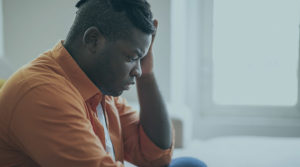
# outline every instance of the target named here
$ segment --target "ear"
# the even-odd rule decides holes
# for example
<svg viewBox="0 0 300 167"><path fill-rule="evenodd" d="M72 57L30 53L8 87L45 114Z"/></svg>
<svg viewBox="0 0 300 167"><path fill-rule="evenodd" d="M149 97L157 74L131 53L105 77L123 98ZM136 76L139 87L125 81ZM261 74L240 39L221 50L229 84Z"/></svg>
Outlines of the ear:
<svg viewBox="0 0 300 167"><path fill-rule="evenodd" d="M91 53L96 53L98 49L100 49L104 46L105 40L104 36L102 34L98 29L98 28L94 26L89 28L84 32L83 39L83 43Z"/></svg>

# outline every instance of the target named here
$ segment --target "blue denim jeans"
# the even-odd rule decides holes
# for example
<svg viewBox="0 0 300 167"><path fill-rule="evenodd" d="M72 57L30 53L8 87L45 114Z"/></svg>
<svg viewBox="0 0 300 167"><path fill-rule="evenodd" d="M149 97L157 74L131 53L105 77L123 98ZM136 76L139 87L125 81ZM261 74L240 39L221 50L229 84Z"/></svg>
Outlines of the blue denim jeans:
<svg viewBox="0 0 300 167"><path fill-rule="evenodd" d="M195 158L189 157L179 157L181 158L176 158L172 160L169 166L170 167L207 167L207 165L203 162Z"/></svg>

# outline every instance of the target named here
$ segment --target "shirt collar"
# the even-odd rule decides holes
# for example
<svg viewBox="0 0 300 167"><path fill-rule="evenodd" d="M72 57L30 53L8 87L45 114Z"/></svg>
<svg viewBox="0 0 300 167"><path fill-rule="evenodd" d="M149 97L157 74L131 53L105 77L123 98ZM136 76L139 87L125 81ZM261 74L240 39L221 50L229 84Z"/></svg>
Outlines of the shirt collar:
<svg viewBox="0 0 300 167"><path fill-rule="evenodd" d="M71 82L78 90L84 99L86 101L91 98L96 96L97 100L101 101L104 96L101 92L82 70L73 58L65 48L62 43L64 41L60 41L52 50L52 54L53 56L56 61L64 71L66 76Z"/></svg>

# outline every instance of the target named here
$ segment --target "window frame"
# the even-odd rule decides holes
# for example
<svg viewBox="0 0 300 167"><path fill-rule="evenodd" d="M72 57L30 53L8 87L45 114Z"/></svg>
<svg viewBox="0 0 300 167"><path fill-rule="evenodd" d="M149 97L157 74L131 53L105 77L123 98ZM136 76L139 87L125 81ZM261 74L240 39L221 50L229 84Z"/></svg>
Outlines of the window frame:
<svg viewBox="0 0 300 167"><path fill-rule="evenodd" d="M215 104L213 100L213 64L212 60L213 34L213 12L214 14L213 0L172 0L171 3L171 84L171 103L184 105L189 108L194 119L194 136L198 138L203 138L228 135L238 135L242 134L250 135L257 134L271 136L271 135L282 136L300 136L299 130L300 126L300 79L298 75L298 100L296 106L257 106L227 105ZM300 74L300 58L298 58L298 74ZM262 133L258 126L266 129ZM185 60L182 55L189 55ZM232 133L233 126L237 129ZM279 125L282 129L275 130ZM273 133L266 133L269 129ZM254 122L261 122L259 125Z"/></svg>
<svg viewBox="0 0 300 167"><path fill-rule="evenodd" d="M298 78L298 97L297 104L293 106L278 106L260 105L254 106L256 105L223 105L214 103L212 96L213 96L213 92L212 91L213 87L212 79L213 75L211 71L210 75L211 74L209 78L205 78L211 80L211 86L209 87L204 87L203 90L211 90L207 93L211 94L208 96L212 98L209 99L209 103L211 111L216 112L225 112L229 114L236 115L243 115L250 116L248 115L259 116L271 116L269 115L275 116L282 117L280 116L293 117L299 117L300 119L300 110L299 106L300 98L299 99L300 91L300 86L299 75ZM201 56L207 57L211 57L209 58L212 59L213 53L212 55L213 45L213 11L214 9L213 0L209 2L205 0L207 2L205 2L203 7L206 8L211 9L211 11L203 10L210 13L205 14L206 19L207 23L203 23L208 27L204 29L208 32L202 32L210 34L210 36L208 36L210 42L208 46L207 46L210 50ZM299 58L300 48L299 46L298 59L298 74L300 74L300 60ZM213 63L210 59L209 67L212 72L213 69ZM200 75L206 76L208 76L202 72L205 70L200 70ZM299 35L299 40L297 41L300 41L300 32ZM209 31L206 30L209 29Z"/></svg>

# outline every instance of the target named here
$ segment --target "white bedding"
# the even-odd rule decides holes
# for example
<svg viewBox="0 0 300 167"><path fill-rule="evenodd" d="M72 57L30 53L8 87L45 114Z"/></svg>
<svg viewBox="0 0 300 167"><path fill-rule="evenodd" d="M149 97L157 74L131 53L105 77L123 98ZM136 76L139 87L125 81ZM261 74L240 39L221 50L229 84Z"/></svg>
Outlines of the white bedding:
<svg viewBox="0 0 300 167"><path fill-rule="evenodd" d="M198 158L202 160L210 167L300 167L300 138L285 138L263 137L224 137L220 138L217 138L204 141L198 140L192 141L186 148L182 149L175 149L173 158L177 157L190 156ZM134 166L125 162L125 167L132 167Z"/></svg>
<svg viewBox="0 0 300 167"><path fill-rule="evenodd" d="M223 137L221 138L217 138L205 141L194 141L189 144L186 149L177 149L174 153L174 157L190 156L198 158L202 160L210 167L300 167L300 138L285 138L263 137Z"/></svg>

